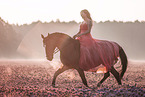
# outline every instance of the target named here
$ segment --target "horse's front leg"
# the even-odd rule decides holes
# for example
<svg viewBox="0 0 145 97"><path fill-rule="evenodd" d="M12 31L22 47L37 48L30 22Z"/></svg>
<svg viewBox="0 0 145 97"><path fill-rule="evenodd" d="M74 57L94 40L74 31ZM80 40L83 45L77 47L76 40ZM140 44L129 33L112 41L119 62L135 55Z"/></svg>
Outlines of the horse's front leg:
<svg viewBox="0 0 145 97"><path fill-rule="evenodd" d="M97 85L99 88L100 86L110 75L109 70L107 73L105 73L103 78Z"/></svg>
<svg viewBox="0 0 145 97"><path fill-rule="evenodd" d="M87 87L88 87L87 81L85 77L84 71L81 69L77 69L78 72L82 80L83 84Z"/></svg>
<svg viewBox="0 0 145 97"><path fill-rule="evenodd" d="M55 72L52 83L52 86L55 87L55 85L56 77L60 74L66 70L71 69L66 66L62 66L64 67L60 68Z"/></svg>

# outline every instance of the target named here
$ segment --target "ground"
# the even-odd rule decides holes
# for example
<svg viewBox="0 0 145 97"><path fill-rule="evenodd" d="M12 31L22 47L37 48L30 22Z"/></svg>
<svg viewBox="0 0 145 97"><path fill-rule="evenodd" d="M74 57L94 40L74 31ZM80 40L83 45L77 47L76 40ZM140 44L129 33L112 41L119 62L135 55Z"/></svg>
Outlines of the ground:
<svg viewBox="0 0 145 97"><path fill-rule="evenodd" d="M58 62L41 61L35 60L1 60L0 63L0 97L51 97L49 96L56 97L101 97L99 96L109 97L113 96L126 97L130 96L131 97L135 96L141 97L139 96L145 97L145 62L129 61L128 67L126 72L122 80L122 85L118 85L117 82L112 74L111 75L100 87L97 87L97 83L100 81L103 76L103 74L99 74L90 72L85 72L86 77L89 87L89 88L84 86L76 70L70 70L66 71L58 76L56 82L56 86L55 88L51 86L53 76L54 72L58 69L58 64L62 64ZM119 67L118 65L116 68Z"/></svg>

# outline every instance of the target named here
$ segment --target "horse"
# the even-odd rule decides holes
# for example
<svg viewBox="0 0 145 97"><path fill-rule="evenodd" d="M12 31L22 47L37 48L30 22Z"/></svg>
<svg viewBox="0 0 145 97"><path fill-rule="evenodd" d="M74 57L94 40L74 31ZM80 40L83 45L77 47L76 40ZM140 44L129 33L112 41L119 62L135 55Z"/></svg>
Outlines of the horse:
<svg viewBox="0 0 145 97"><path fill-rule="evenodd" d="M55 72L53 77L52 86L55 87L55 82L58 75L69 69L73 69L77 70L78 73L82 80L83 84L87 87L88 87L87 81L84 72L84 70L79 67L80 51L80 45L79 40L72 38L68 35L63 33L57 32L53 32L55 33L49 34L49 32L47 37L43 37L45 36L41 34L41 36L43 40L43 44L45 48L46 54L46 56L47 60L52 61L54 53L56 53L56 47L60 52L60 59L63 65L62 68L60 68ZM127 57L124 51L121 46L118 45L120 49L119 50L119 55L121 62L122 66L120 75L119 72L115 70L115 69L112 65L111 67L111 71L108 71L105 73L103 79L97 84L98 88L110 75L110 72L113 74L119 85L122 85L121 80L123 76L126 71L128 62L127 59ZM103 41L102 39L101 41Z"/></svg>

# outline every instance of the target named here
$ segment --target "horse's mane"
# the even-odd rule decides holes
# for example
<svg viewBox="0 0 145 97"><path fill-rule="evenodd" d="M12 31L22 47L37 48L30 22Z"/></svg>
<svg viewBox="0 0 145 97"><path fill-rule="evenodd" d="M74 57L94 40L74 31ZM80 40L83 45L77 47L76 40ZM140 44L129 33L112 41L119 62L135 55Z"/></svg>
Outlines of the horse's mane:
<svg viewBox="0 0 145 97"><path fill-rule="evenodd" d="M55 36L53 35L57 36L56 35L59 37L60 36L64 36L70 38L72 37L68 35L61 32L53 32L55 33L51 33L50 36Z"/></svg>
<svg viewBox="0 0 145 97"><path fill-rule="evenodd" d="M60 44L64 46L64 45L70 44L70 43L76 46L79 46L79 41L75 39L74 39L70 36L64 33L61 33L61 32L55 32L48 35L48 37L51 37L52 40L57 40L57 44ZM58 40L57 39L58 39Z"/></svg>

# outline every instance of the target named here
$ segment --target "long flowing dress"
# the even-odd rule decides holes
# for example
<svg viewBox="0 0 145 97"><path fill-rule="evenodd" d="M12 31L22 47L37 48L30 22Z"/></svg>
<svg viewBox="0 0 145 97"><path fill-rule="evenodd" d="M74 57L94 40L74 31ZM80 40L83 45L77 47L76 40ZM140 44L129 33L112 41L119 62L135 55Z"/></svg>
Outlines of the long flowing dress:
<svg viewBox="0 0 145 97"><path fill-rule="evenodd" d="M119 54L119 48L120 48L118 44L114 42L104 40L100 40L92 38L91 34L89 33L84 35L83 35L77 38L80 42L80 59L79 64L80 68L84 70L85 71L95 71L94 69L97 67L102 64L102 66L106 67L106 71L110 71L111 70L111 66L115 64L114 63L118 60ZM86 23L82 23L80 26L80 33L84 33L84 32L89 29L88 28ZM95 69L97 70L99 68Z"/></svg>

